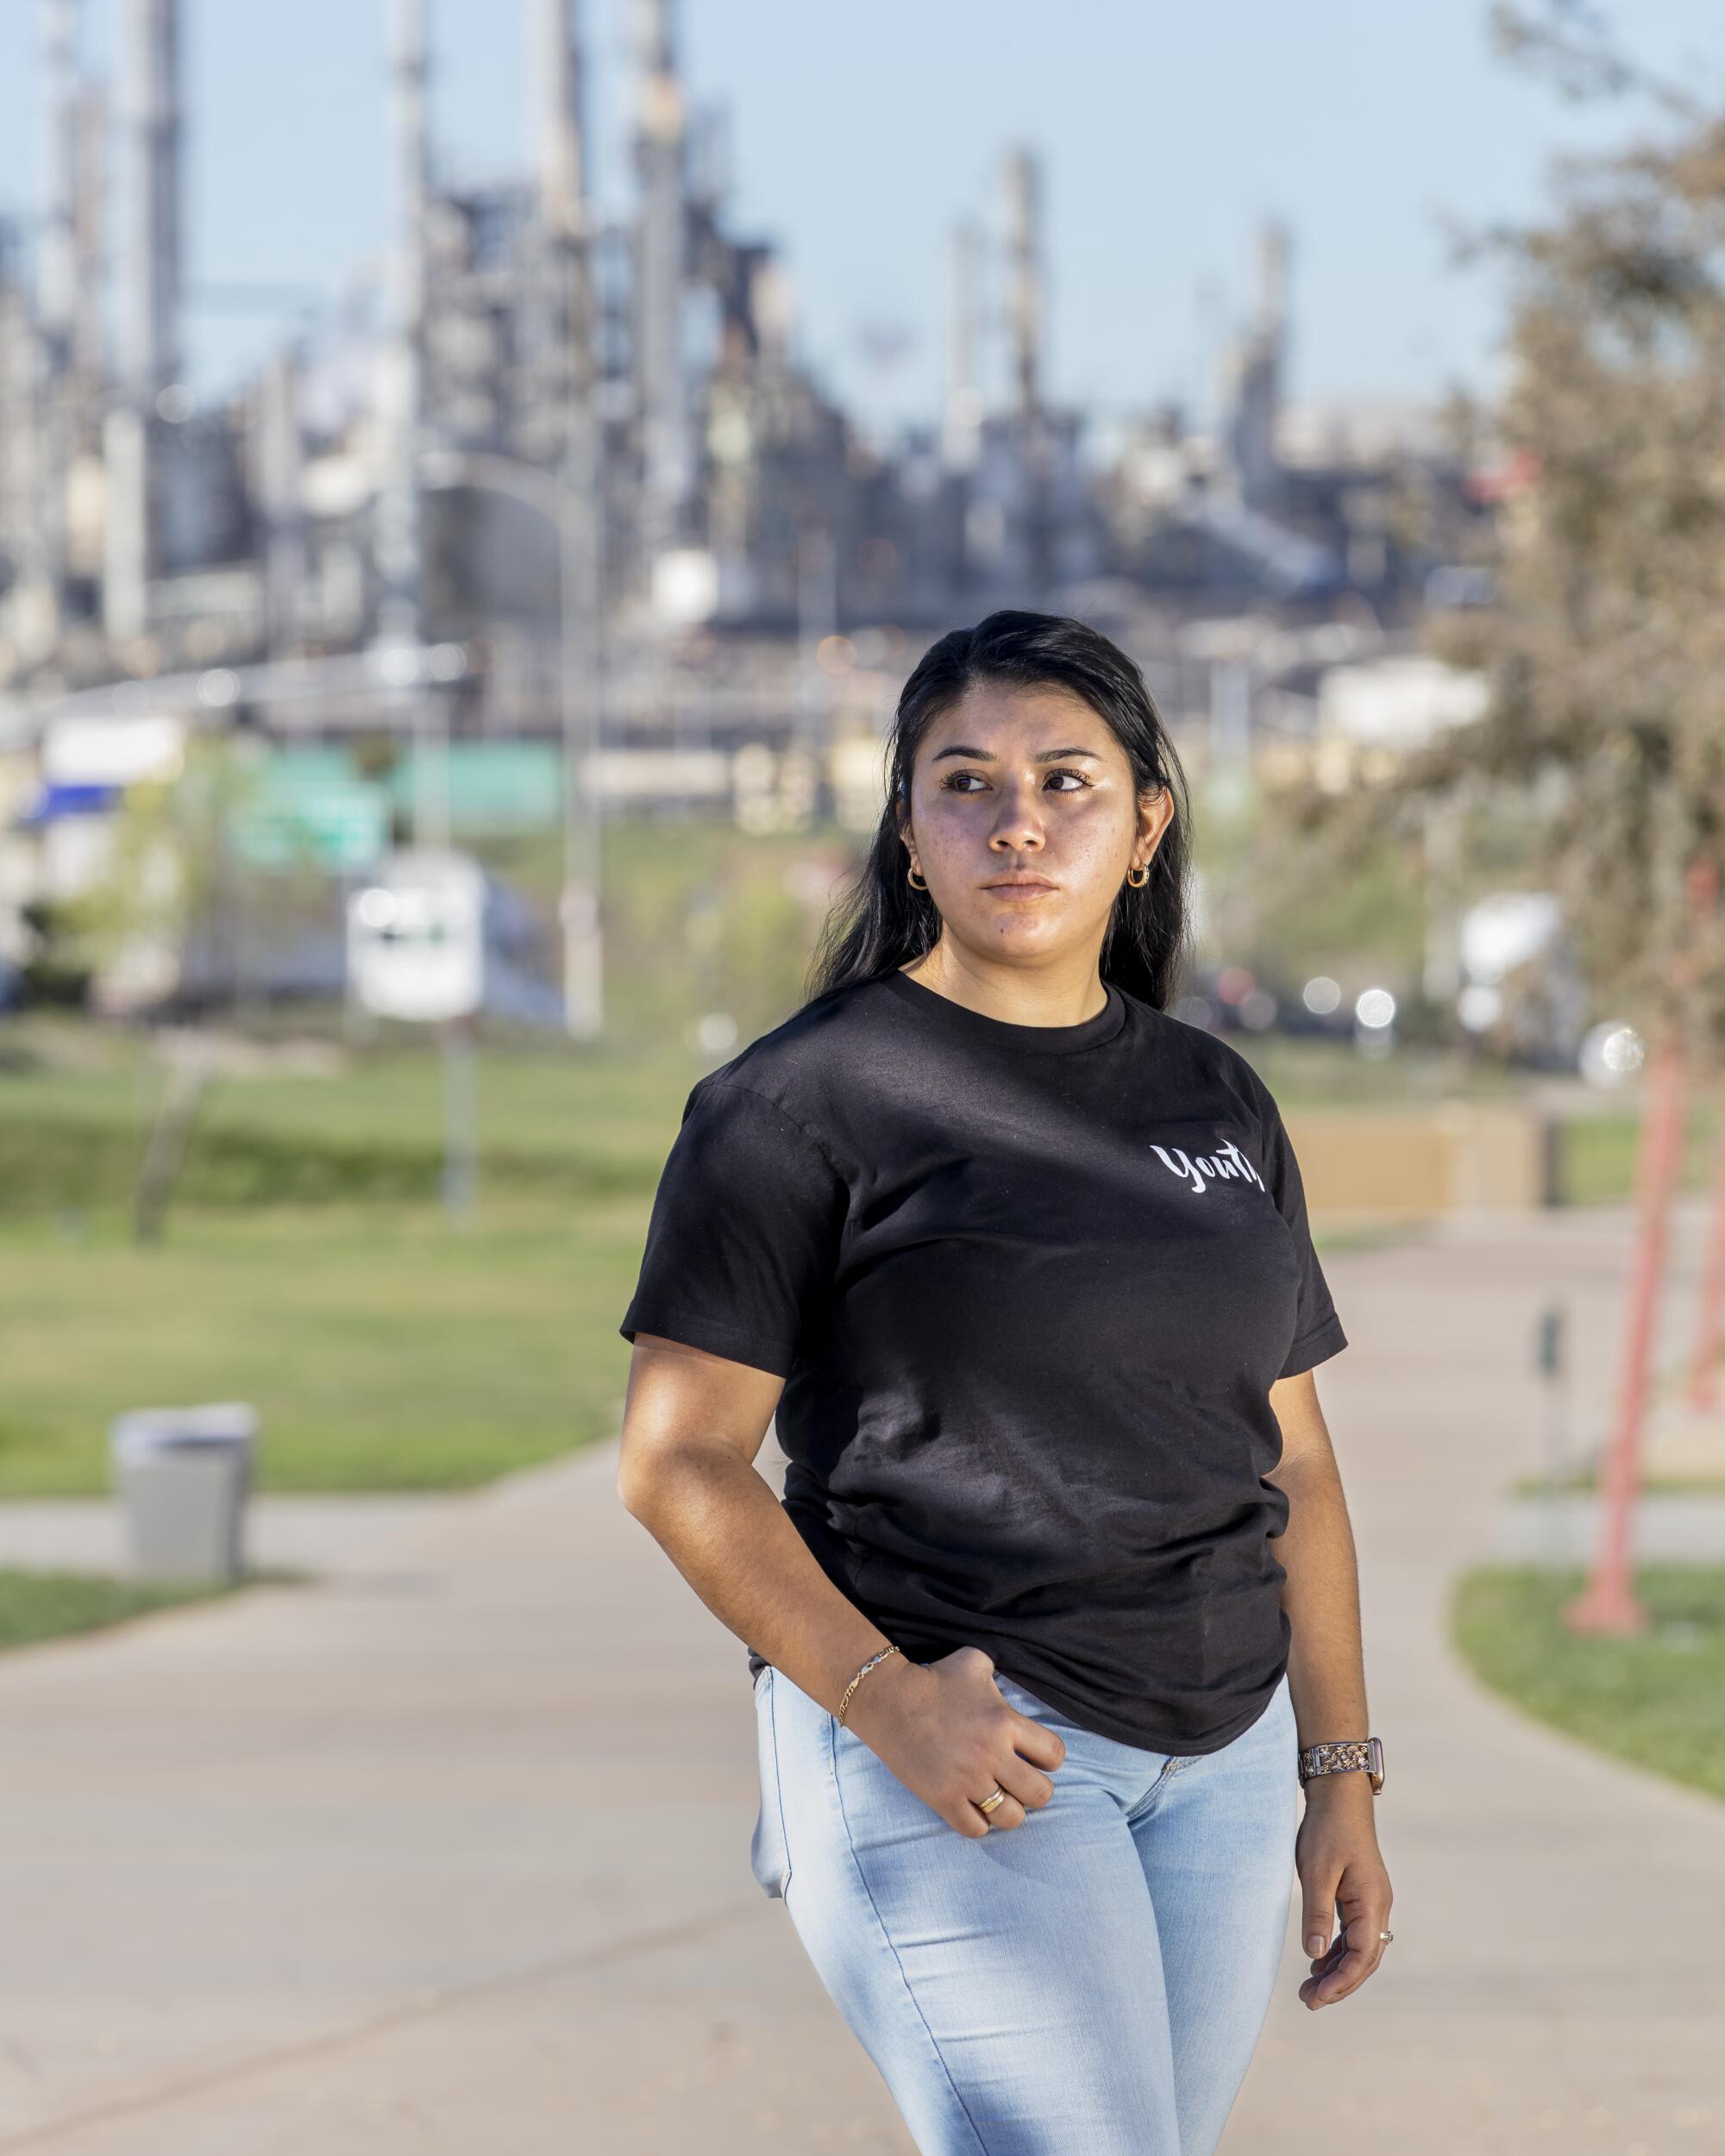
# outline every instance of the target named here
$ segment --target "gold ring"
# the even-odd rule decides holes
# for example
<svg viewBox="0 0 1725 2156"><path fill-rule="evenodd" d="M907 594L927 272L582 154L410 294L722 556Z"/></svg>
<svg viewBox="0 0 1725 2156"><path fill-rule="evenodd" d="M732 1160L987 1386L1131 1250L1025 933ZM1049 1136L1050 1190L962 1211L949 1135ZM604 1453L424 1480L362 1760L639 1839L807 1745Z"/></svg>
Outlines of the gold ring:
<svg viewBox="0 0 1725 2156"><path fill-rule="evenodd" d="M986 1814L990 1813L1005 1801L1006 1793L997 1786L990 1796L984 1800L978 1801L978 1808Z"/></svg>

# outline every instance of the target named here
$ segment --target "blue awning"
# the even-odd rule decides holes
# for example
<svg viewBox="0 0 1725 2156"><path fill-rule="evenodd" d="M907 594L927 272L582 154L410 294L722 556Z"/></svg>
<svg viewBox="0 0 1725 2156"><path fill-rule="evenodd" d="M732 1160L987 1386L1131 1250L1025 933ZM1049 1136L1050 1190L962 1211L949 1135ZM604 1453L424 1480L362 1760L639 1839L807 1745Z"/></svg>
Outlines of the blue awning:
<svg viewBox="0 0 1725 2156"><path fill-rule="evenodd" d="M106 813L119 804L125 788L115 784L52 782L41 787L34 800L15 818L15 828L37 828L67 818Z"/></svg>

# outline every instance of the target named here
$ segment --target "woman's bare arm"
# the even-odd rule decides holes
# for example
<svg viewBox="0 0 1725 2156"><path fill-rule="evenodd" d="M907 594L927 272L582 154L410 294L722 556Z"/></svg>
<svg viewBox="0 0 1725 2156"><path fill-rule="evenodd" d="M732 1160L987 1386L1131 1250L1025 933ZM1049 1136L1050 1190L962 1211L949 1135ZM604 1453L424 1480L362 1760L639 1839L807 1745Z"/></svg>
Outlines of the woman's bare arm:
<svg viewBox="0 0 1725 2156"><path fill-rule="evenodd" d="M851 1677L867 1659L894 1643L829 1580L754 1463L784 1386L779 1376L643 1331L634 1338L617 1487L624 1507L648 1529L710 1611L806 1695L833 1714ZM980 1649L964 1645L926 1665L894 1654L869 1670L852 1696L845 1722L914 1793L969 1838L1015 1825L1053 1796L1047 1773L1064 1758L1062 1739L1007 1703L993 1683L993 1663ZM998 1784L1009 1801L988 1817L975 1808Z"/></svg>
<svg viewBox="0 0 1725 2156"><path fill-rule="evenodd" d="M1275 1546L1286 1576L1282 1598L1290 1625L1289 1682L1301 1745L1369 1735L1356 1551L1339 1470L1311 1371L1276 1382L1268 1395L1283 1435L1283 1457L1269 1477L1289 1498L1289 1524ZM1383 1953L1392 1893L1376 1839L1375 1799L1366 1774L1352 1771L1309 1780L1296 1853L1303 1899L1302 1933L1314 1968L1300 1995L1314 2009L1346 1996L1374 1971ZM1345 1927L1332 1948L1330 1927L1339 1913Z"/></svg>
<svg viewBox="0 0 1725 2156"><path fill-rule="evenodd" d="M891 1643L827 1578L755 1463L785 1383L778 1376L643 1331L636 1336L624 1411L618 1487L624 1506L662 1545L706 1607L731 1631L831 1713L860 1664ZM883 1664L859 1685L855 1704L866 1687L897 1674Z"/></svg>
<svg viewBox="0 0 1725 2156"><path fill-rule="evenodd" d="M1266 1478L1286 1492L1289 1513L1288 1526L1273 1547L1287 1575L1282 1598L1290 1622L1289 1683L1302 1745L1369 1733L1358 1583L1357 1555L1339 1470L1311 1371L1273 1384L1269 1395L1283 1437L1282 1459ZM1332 1790L1371 1794L1365 1777L1353 1774L1328 1777Z"/></svg>

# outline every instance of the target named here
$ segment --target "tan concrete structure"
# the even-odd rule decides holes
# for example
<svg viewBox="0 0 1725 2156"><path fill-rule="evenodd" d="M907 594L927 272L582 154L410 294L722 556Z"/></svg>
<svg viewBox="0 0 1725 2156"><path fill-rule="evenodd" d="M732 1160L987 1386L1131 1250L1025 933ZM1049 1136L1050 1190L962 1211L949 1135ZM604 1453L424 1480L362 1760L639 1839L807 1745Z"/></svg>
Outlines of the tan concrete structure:
<svg viewBox="0 0 1725 2156"><path fill-rule="evenodd" d="M1313 1210L1353 1216L1421 1217L1479 1211L1515 1213L1542 1204L1546 1181L1546 1140L1542 1119L1534 1110L1515 1104L1451 1101L1427 1108L1289 1111L1285 1119Z"/></svg>
<svg viewBox="0 0 1725 2156"><path fill-rule="evenodd" d="M814 1980L781 1905L760 1894L747 1867L756 1796L745 1658L614 1499L612 1446L380 1532L369 1565L348 1544L329 1581L0 1658L1 2148L80 2156L762 2156L910 2150L884 2088ZM1725 1807L1593 1755L1484 1694L1448 1655L1444 1611L1454 1571L1486 1545L1501 1484L1536 1463L1536 1406L1527 1349L1535 1306L1554 1285L1571 1294L1584 1384L1609 1382L1627 1221L1622 1215L1477 1220L1402 1247L1334 1257L1330 1277L1355 1344L1320 1377L1348 1482L1362 1562L1373 1722L1389 1752L1379 1828L1398 1893L1386 1966L1358 1997L1317 2016L1302 2009L1294 1923L1277 1998L1224 2145L1226 2156L1331 2156L1340 2147L1414 2156L1715 2156L1725 2137L1718 2038L1725 2021Z"/></svg>

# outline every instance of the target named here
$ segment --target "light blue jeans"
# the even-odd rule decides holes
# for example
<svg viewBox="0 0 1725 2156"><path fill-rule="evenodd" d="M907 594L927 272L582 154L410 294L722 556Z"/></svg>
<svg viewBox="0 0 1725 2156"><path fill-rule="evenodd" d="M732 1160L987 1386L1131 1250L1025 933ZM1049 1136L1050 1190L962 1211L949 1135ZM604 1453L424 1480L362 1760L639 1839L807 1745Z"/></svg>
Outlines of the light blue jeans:
<svg viewBox="0 0 1725 2156"><path fill-rule="evenodd" d="M1299 1805L1296 1723L1285 1674L1258 1720L1219 1752L1189 1757L1138 1749L1087 1731L1007 1677L994 1681L1013 1707L1058 1732L1066 1747L1051 1802L1016 1827L967 1839L900 1782L873 1750L770 1664L755 1680L762 1802L750 1856L762 1890L780 1896L827 1992L881 2073L922 2156L1211 2156L1266 2018L1289 1920Z"/></svg>

